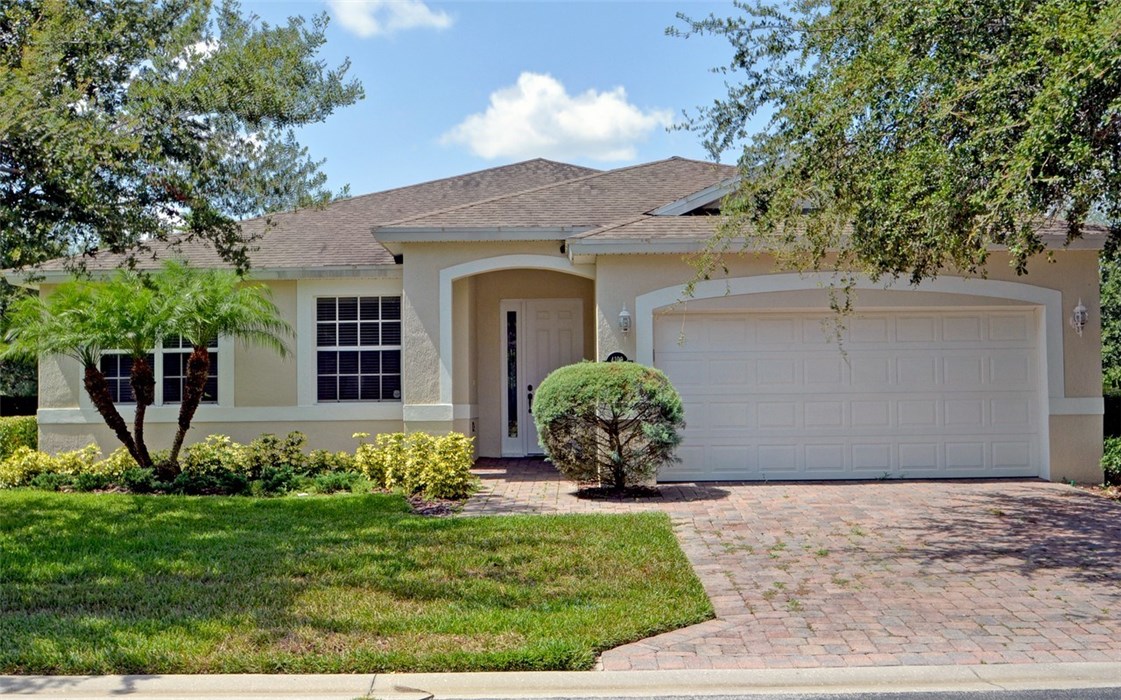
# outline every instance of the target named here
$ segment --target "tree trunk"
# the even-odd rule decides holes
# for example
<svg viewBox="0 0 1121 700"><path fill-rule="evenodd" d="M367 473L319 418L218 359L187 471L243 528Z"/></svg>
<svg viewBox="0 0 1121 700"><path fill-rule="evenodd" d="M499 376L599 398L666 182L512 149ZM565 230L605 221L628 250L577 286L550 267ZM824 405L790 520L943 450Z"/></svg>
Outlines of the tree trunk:
<svg viewBox="0 0 1121 700"><path fill-rule="evenodd" d="M152 468L152 461L144 437L144 423L146 408L154 403L154 387L155 383L153 369L145 357L134 358L130 375L130 382L136 402L136 408L133 432L138 457L137 462L142 468Z"/></svg>
<svg viewBox="0 0 1121 700"><path fill-rule="evenodd" d="M140 463L141 459L137 451L136 443L130 433L126 422L120 414L113 402L109 386L102 372L95 365L86 365L84 369L84 387L92 402L107 424L114 432L116 436L129 452L133 459Z"/></svg>
<svg viewBox="0 0 1121 700"><path fill-rule="evenodd" d="M209 354L206 346L195 346L188 360L184 384L183 399L179 410L178 425L169 460L173 469L178 470L178 458L186 433L191 428L191 421L203 397L209 372Z"/></svg>

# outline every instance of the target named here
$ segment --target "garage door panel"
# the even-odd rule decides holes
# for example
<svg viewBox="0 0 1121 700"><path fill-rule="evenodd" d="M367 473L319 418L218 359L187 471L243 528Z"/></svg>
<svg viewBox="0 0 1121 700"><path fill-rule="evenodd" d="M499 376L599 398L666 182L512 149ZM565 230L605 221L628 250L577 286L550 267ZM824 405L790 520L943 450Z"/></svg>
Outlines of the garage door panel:
<svg viewBox="0 0 1121 700"><path fill-rule="evenodd" d="M663 472L663 479L769 479L862 478L892 476L985 476L1038 475L1042 456L1039 434L1042 415L1037 324L1033 310L1011 311L884 313L854 318L846 328L844 356L828 338L822 315L806 314L792 316L697 314L685 321L667 316L656 323L655 363L664 370L684 397L687 425L679 452L684 463ZM683 345L676 342L680 328L696 334Z"/></svg>
<svg viewBox="0 0 1121 700"><path fill-rule="evenodd" d="M988 340L996 342L1030 342L1032 339L1030 335L1031 331L1028 319L1023 313L1007 314L994 313L989 315Z"/></svg>
<svg viewBox="0 0 1121 700"><path fill-rule="evenodd" d="M980 341L983 337L983 329L984 323L981 316L971 314L969 315L947 315L943 317L942 326L942 340L949 342Z"/></svg>

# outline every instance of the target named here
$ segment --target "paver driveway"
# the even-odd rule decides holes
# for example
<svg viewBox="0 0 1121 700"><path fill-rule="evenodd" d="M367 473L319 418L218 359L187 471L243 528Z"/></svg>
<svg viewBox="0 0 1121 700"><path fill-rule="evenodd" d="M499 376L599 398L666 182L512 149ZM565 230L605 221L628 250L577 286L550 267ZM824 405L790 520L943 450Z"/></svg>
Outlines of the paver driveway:
<svg viewBox="0 0 1121 700"><path fill-rule="evenodd" d="M607 651L600 659L604 669L751 668L1084 661L1121 661L1121 505L1068 486L1035 481L884 482L747 484L737 483L661 485L662 497L627 503L576 500L573 486L559 479L551 466L534 460L481 460L477 467L484 489L465 506L465 513L613 512L660 508L671 515L679 540L714 604L718 619Z"/></svg>

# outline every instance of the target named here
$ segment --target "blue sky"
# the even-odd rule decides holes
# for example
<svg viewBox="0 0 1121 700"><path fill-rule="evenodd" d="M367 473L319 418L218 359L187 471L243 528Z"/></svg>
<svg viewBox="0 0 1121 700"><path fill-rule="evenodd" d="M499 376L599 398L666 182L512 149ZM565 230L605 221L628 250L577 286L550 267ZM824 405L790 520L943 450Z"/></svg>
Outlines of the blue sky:
<svg viewBox="0 0 1121 700"><path fill-rule="evenodd" d="M316 158L326 158L324 169L334 190L349 182L353 195L435 179L539 156L603 169L675 156L706 158L697 133L666 131L666 125L681 120L681 113L724 95L723 78L708 70L727 63L732 50L725 40L711 37L670 38L663 33L680 11L693 16L732 14L731 2L591 2L384 0L265 1L243 0L243 10L275 24L288 16L327 13L332 17L322 57L332 66L349 56L353 75L364 83L366 99L333 115L324 123L300 130L299 137Z"/></svg>

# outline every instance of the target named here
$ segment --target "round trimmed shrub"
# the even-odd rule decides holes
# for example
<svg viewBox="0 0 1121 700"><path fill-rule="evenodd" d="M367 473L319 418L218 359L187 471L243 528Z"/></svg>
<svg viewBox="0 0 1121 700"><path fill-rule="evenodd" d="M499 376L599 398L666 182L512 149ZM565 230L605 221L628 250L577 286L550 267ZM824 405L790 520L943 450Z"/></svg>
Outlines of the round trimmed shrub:
<svg viewBox="0 0 1121 700"><path fill-rule="evenodd" d="M682 403L679 395L662 371L634 363L604 363L584 362L556 369L541 382L534 397L533 416L546 456L567 478L580 482L597 482L616 491L654 479L660 467L678 461L673 452L681 440L679 431L684 425Z"/></svg>

